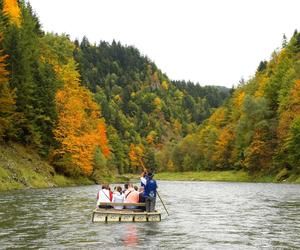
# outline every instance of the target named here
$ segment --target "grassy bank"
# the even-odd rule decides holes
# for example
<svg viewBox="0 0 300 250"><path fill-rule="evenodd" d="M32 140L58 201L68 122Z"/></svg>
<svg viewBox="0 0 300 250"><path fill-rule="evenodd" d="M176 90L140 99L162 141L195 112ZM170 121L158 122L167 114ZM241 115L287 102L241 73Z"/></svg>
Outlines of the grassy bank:
<svg viewBox="0 0 300 250"><path fill-rule="evenodd" d="M250 176L247 172L241 171L201 171L199 172L165 172L156 174L155 176L157 180L181 181L220 181L241 182L278 182L274 176L268 176L256 177ZM292 176L283 182L291 183L300 183L300 177Z"/></svg>
<svg viewBox="0 0 300 250"><path fill-rule="evenodd" d="M64 176L57 174L51 165L41 159L36 152L30 149L18 144L0 144L0 191L10 190L14 189L33 188L43 188L48 187L82 185L93 184L93 182L87 178L82 177L78 178L68 178Z"/></svg>

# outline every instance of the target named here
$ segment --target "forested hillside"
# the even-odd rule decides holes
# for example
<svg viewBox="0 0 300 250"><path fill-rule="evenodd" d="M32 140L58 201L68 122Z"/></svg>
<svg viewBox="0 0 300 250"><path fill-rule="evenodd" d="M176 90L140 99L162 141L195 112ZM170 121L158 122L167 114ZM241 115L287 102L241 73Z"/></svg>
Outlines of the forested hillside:
<svg viewBox="0 0 300 250"><path fill-rule="evenodd" d="M199 128L197 132L189 134L173 148L165 153L168 158L167 162L175 166L175 170L185 171L190 170L221 170L240 169L245 170L254 175L265 175L270 174L277 175L277 180L282 180L294 175L299 176L300 172L300 33L296 31L289 42L284 39L282 48L273 53L270 61L262 61L256 71L255 75L249 81L238 86L233 95L225 104L217 109Z"/></svg>
<svg viewBox="0 0 300 250"><path fill-rule="evenodd" d="M78 62L83 84L95 94L95 99L101 107L102 113L108 125L108 135L113 154L112 162L118 169L120 173L131 172L140 167L140 160L144 161L149 166L156 168L158 163L156 155L169 141L176 141L188 133L194 131L198 124L209 116L213 108L218 107L229 95L228 89L213 87L202 87L191 83L179 82L171 82L166 75L161 72L154 63L144 56L135 48L131 46L124 46L114 41L110 44L102 41L97 45L91 45L86 37L81 42L75 41L76 47L74 54L75 58Z"/></svg>
<svg viewBox="0 0 300 250"><path fill-rule="evenodd" d="M68 176L88 176L96 180L112 175L138 171L142 160L149 167L161 169L165 166L160 153L177 143L183 136L196 131L198 125L211 114L214 108L218 107L230 94L228 89L220 87L203 87L187 82L173 82L149 59L132 46L124 46L117 42L108 43L102 40L99 44L89 44L87 37L80 41L71 41L67 35L45 34L37 17L29 4L24 1L10 0L1 0L0 5L0 93L0 140L2 145L11 141L20 143L36 151L46 160L55 167L55 170ZM173 171L173 166L169 164L169 169Z"/></svg>

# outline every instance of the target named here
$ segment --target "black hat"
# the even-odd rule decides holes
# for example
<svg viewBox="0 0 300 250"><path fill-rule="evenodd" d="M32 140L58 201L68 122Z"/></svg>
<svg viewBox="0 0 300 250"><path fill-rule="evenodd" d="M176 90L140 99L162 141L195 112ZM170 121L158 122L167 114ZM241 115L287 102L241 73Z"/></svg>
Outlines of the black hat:
<svg viewBox="0 0 300 250"><path fill-rule="evenodd" d="M151 178L155 175L151 172L148 172L147 176Z"/></svg>

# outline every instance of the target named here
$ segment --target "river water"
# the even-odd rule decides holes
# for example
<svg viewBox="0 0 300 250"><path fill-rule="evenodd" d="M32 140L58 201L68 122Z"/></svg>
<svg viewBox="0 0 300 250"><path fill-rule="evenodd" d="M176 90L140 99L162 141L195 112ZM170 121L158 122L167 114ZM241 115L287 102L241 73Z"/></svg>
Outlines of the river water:
<svg viewBox="0 0 300 250"><path fill-rule="evenodd" d="M176 182L158 181L160 192L170 213L170 217L166 215L161 204L157 200L157 207L162 213L162 221L158 223L92 223L90 218L95 205L95 197L99 186L91 186L64 188L29 190L16 191L0 193L0 249L144 249L265 249L300 249L300 185L208 182Z"/></svg>

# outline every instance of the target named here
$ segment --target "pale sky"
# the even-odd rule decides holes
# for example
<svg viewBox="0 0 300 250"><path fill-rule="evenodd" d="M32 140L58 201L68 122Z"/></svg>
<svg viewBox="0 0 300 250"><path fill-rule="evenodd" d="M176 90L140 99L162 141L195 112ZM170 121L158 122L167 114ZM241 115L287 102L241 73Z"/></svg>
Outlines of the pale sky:
<svg viewBox="0 0 300 250"><path fill-rule="evenodd" d="M183 79L198 82L202 85L220 85L230 87L237 84L242 77L247 80L255 71L261 60L269 60L271 53L277 48L281 47L284 32L289 39L295 29L300 30L300 21L299 16L300 0L145 0L29 0L33 8L37 13L45 31L69 34L73 41L76 38L81 39L85 34L92 43L105 40L110 42L114 39L128 45L133 45L139 49L141 53L148 56L165 73L172 79L177 80Z"/></svg>

